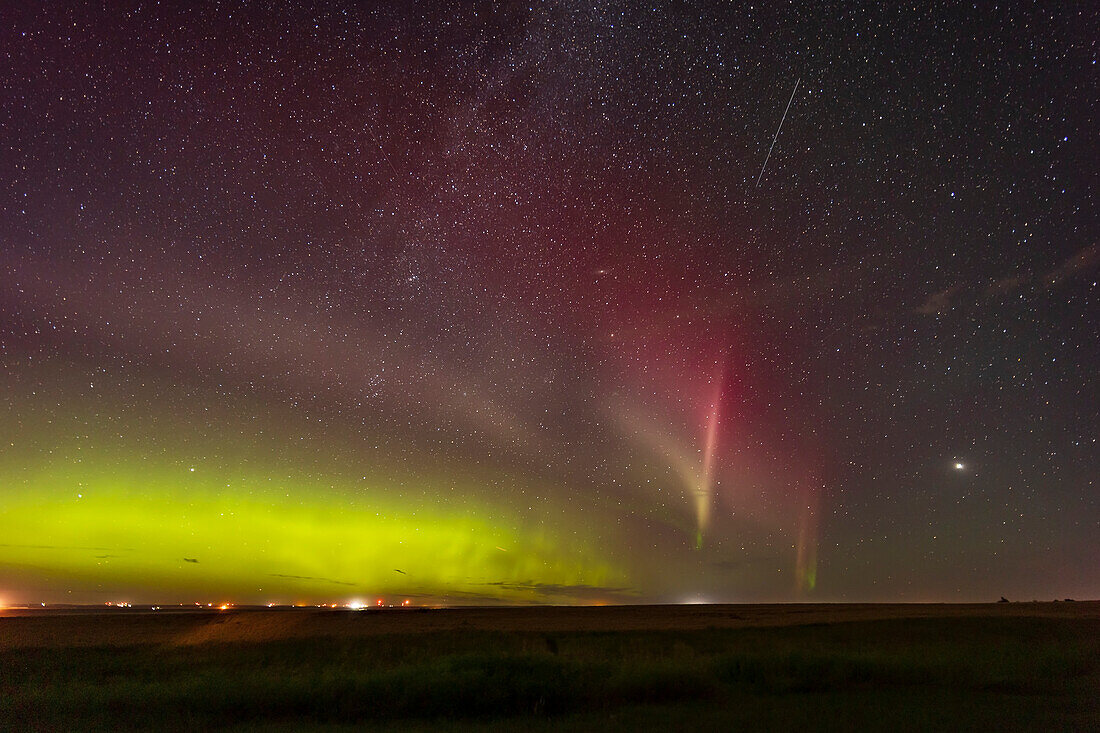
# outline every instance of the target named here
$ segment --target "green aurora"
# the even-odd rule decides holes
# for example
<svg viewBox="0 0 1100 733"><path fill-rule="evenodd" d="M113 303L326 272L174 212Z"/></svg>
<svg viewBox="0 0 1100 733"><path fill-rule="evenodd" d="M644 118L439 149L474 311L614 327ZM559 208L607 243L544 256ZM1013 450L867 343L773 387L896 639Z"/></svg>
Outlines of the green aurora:
<svg viewBox="0 0 1100 733"><path fill-rule="evenodd" d="M0 508L0 602L127 600L133 602L337 603L380 598L429 603L606 601L621 597L629 574L606 558L598 538L581 536L571 507L546 503L526 515L504 499L517 492L494 492L491 480L430 470L431 461L420 454L418 469L372 459L365 446L311 430L308 419L271 407L240 401L241 414L211 412L210 401L176 393L162 384L142 400L147 412L91 401L61 386L72 374L43 389L9 389L0 470L4 499ZM47 408L50 404L65 412L63 419ZM174 411L164 405L191 405Z"/></svg>

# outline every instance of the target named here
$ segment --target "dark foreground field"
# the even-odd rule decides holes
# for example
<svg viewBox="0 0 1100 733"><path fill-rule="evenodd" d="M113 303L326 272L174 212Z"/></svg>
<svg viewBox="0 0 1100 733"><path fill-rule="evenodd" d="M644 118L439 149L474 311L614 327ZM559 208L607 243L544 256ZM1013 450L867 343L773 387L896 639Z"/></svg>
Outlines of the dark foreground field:
<svg viewBox="0 0 1100 733"><path fill-rule="evenodd" d="M0 729L94 730L127 729L350 730L354 728L481 730L1100 730L1100 602L947 606L744 606L353 611L246 611L215 613L40 614L0 618Z"/></svg>

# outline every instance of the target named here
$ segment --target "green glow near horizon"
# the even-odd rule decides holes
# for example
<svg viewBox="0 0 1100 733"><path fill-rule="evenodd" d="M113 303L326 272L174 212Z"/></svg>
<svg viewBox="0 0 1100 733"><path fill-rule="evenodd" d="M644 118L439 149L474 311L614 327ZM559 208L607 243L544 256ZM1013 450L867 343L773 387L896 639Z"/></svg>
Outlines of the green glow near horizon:
<svg viewBox="0 0 1100 733"><path fill-rule="evenodd" d="M0 511L0 569L33 568L37 576L48 576L57 591L67 582L86 588L130 588L150 601L223 600L238 602L318 602L392 595L444 598L460 604L464 598L493 598L509 602L554 601L553 594L571 586L623 586L625 576L598 558L592 546L571 536L568 545L545 528L522 525L487 504L475 505L468 496L460 507L433 505L412 509L409 501L386 501L384 491L354 487L361 496L348 497L352 487L308 485L305 479L274 489L270 477L255 475L226 488L221 477L203 476L204 468L138 465L95 471L84 465L36 470L20 491L11 491L11 481Z"/></svg>
<svg viewBox="0 0 1100 733"><path fill-rule="evenodd" d="M388 450L386 440L308 418L306 412L251 398L222 399L206 391L196 393L157 379L132 377L94 398L75 389L86 378L68 364L44 363L14 383L0 417L0 602L101 602L124 599L139 602L336 602L398 596L451 602L584 602L604 599L601 590L631 586L626 570L610 561L616 537L594 532L583 506L544 498L559 494L536 480L505 475L498 467L433 459L430 453Z"/></svg>

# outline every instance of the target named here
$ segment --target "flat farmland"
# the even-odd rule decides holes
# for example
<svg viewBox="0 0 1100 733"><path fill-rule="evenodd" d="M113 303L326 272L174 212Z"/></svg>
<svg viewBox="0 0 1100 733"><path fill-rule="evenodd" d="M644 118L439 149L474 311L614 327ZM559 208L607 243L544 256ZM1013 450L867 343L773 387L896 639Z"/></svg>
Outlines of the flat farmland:
<svg viewBox="0 0 1100 733"><path fill-rule="evenodd" d="M167 610L10 610L0 617L0 729L76 730L131 729L340 730L344 729L573 730L672 730L701 729L920 730L995 727L1005 730L1100 730L1100 602L978 604L826 604L491 608Z"/></svg>

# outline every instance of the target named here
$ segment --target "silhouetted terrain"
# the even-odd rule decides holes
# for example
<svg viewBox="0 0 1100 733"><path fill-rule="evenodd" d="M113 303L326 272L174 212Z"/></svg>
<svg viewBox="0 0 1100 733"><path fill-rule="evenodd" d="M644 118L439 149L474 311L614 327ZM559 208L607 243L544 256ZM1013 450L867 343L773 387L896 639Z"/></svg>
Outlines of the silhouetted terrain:
<svg viewBox="0 0 1100 733"><path fill-rule="evenodd" d="M791 729L1096 729L1100 726L1100 602L1062 604L627 607L352 611L241 611L190 613L37 614L0 618L0 728L75 729L123 728L160 729L338 729L368 723L397 730L446 724L458 729Z"/></svg>

